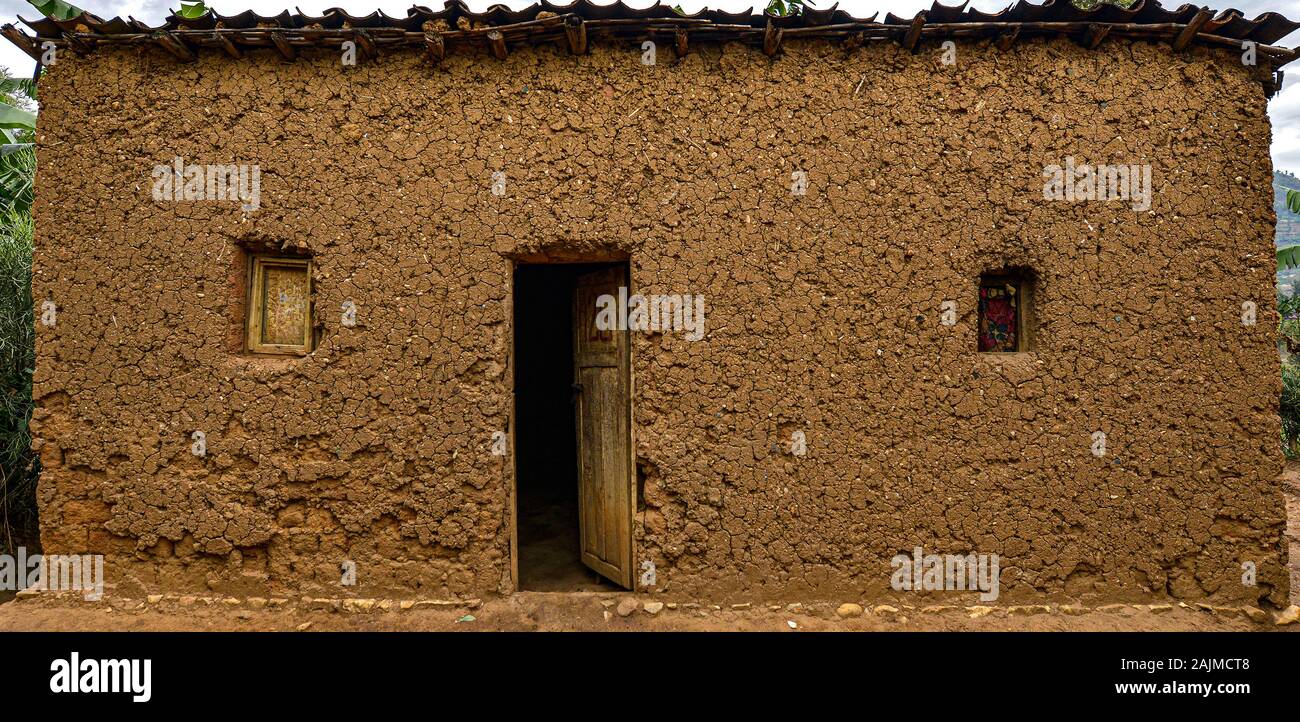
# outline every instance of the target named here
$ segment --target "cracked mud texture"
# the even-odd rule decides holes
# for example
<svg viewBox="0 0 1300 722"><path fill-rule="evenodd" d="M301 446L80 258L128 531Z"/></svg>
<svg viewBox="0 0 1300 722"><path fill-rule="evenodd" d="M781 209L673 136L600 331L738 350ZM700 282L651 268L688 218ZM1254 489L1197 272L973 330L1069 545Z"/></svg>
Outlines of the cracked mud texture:
<svg viewBox="0 0 1300 722"><path fill-rule="evenodd" d="M490 454L491 435L510 423L511 263L517 259L627 257L639 292L705 294L706 338L633 334L635 452L645 498L636 518L635 565L654 560L659 592L734 598L892 598L890 557L905 552L1000 554L1003 602L1192 599L1287 602L1273 283L1270 133L1259 69L1243 67L1235 53L1112 40L1091 53L1065 40L1018 42L1009 52L962 42L953 68L928 44L915 57L888 43L848 51L822 42L789 42L775 61L743 45L697 45L680 61L661 43L657 66L642 66L640 44L599 44L581 59L555 47L513 48L506 61L455 52L437 69L412 50L344 69L336 53L306 52L293 64L263 52L237 62L210 51L183 65L153 47L64 54L42 82L34 298L58 303L57 326L39 327L33 428L44 467L39 493L45 552L102 552L119 593L206 588L233 595L338 592L341 561L357 562L356 596L480 595L510 591L509 464ZM317 349L305 358L257 358L241 353L247 252L280 247L313 257ZM1009 357L976 353L976 297L981 272L1027 267L1035 273L1033 350ZM1072 156L1080 163L1151 164L1155 190L1150 213L1135 213L1123 202L1044 202L1042 169ZM150 196L153 165L186 162L261 166L261 209L244 215L237 201L154 202ZM903 594L913 603L977 603L973 594ZM806 432L807 456L788 454L793 431ZM957 301L958 324L941 325L940 304ZM194 430L207 434L207 457L189 453ZM342 327L340 305L353 300L358 324ZM807 172L807 195L791 194L793 171ZM1244 301L1260 308L1258 325L1242 325ZM1094 431L1107 434L1107 455L1090 454ZM1241 584L1245 561L1257 564L1258 586ZM505 173L505 195L492 195L493 173Z"/></svg>

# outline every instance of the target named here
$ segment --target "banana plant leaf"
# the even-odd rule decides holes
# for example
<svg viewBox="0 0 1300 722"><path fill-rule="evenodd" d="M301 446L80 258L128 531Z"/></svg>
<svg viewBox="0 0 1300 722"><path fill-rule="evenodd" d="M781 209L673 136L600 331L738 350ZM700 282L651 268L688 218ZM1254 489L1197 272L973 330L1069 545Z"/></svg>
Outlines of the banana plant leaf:
<svg viewBox="0 0 1300 722"><path fill-rule="evenodd" d="M29 210L33 197L33 180L36 164L36 158L33 143L7 143L0 146L0 213L14 212L25 213Z"/></svg>
<svg viewBox="0 0 1300 722"><path fill-rule="evenodd" d="M29 3L46 16L58 20L66 20L74 18L82 14L83 10L62 0L44 0L42 3L35 0L28 0Z"/></svg>
<svg viewBox="0 0 1300 722"><path fill-rule="evenodd" d="M11 97L17 95L25 96L34 100L37 98L37 84L34 80L30 78L7 76L0 75L0 96L7 96Z"/></svg>
<svg viewBox="0 0 1300 722"><path fill-rule="evenodd" d="M1294 245L1276 249L1277 270L1281 271L1290 269L1300 267L1300 245Z"/></svg>
<svg viewBox="0 0 1300 722"><path fill-rule="evenodd" d="M182 2L180 9L176 14L185 18L198 18L206 14L208 10L202 0L191 3Z"/></svg>
<svg viewBox="0 0 1300 722"><path fill-rule="evenodd" d="M0 128L18 128L31 130L35 130L36 118L36 114L30 111L25 110L6 103L0 102Z"/></svg>

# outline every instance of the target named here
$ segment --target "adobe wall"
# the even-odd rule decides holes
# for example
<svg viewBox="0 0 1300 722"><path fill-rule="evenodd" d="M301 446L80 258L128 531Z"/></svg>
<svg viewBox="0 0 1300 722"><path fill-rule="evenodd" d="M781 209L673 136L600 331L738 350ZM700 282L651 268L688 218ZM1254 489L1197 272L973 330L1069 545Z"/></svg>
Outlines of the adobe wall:
<svg viewBox="0 0 1300 722"><path fill-rule="evenodd" d="M1002 600L1286 599L1274 334L1270 130L1258 74L1229 53L1109 40L1092 53L1066 41L1021 41L1008 52L962 42L953 68L928 44L914 57L887 43L849 51L823 43L788 43L775 62L750 47L697 45L681 63L661 44L655 67L642 65L640 47L600 45L580 59L556 48L514 48L506 61L454 53L436 70L415 50L343 70L335 53L309 54L289 64L268 53L237 62L207 51L187 66L154 49L64 53L42 83L34 297L58 303L56 327L39 326L34 433L44 467L38 492L46 552L103 552L118 590L421 597L509 592L508 463L490 453L491 434L509 424L510 259L546 253L627 255L639 291L706 295L707 337L692 343L679 334L633 335L636 453L644 485L635 559L654 561L659 592L721 599L892 598L890 557L911 551L1000 554ZM281 244L313 254L320 347L302 360L242 356L244 248ZM980 272L1025 265L1037 273L1035 350L1022 356L982 356L975 351L975 297ZM1065 160L1151 164L1156 194L1147 214L1117 202L1044 202L1041 171ZM237 202L154 202L150 168L173 161L261 166L261 209L244 215ZM339 588L339 563L358 563L358 587ZM1241 585L1242 561L1257 563L1259 586ZM343 300L357 303L358 325L340 325ZM958 301L957 325L941 324L940 304ZM806 432L807 455L787 453L795 430ZM1242 325L1243 301L1259 304L1258 325ZM794 170L807 172L807 195L790 193ZM206 433L206 457L191 454L193 431ZM1092 455L1093 432L1107 434L1107 455ZM492 195L493 172L506 173L506 195Z"/></svg>

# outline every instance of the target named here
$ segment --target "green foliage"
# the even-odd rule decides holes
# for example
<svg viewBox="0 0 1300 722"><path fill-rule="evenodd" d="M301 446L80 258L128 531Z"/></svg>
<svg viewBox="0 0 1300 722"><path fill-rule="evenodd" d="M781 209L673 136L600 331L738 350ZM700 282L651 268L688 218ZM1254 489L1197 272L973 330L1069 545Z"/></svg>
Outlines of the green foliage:
<svg viewBox="0 0 1300 722"><path fill-rule="evenodd" d="M22 78L10 77L0 72L0 96L7 102L12 103L15 98L25 98L34 101L37 97L37 82L30 78Z"/></svg>
<svg viewBox="0 0 1300 722"><path fill-rule="evenodd" d="M11 551L17 546L38 547L35 496L38 463L30 448L31 442L28 427L32 409L31 382L34 365L34 321L31 288L32 223L30 213L36 158L34 148L35 113L36 83L30 79L15 78L0 71L0 188L0 550Z"/></svg>
<svg viewBox="0 0 1300 722"><path fill-rule="evenodd" d="M1 146L0 155L0 213L15 213L24 214L29 213L33 197L33 181L36 163L35 151L30 143L21 145Z"/></svg>
<svg viewBox="0 0 1300 722"><path fill-rule="evenodd" d="M1272 176L1273 206L1276 217L1276 223L1274 231L1274 244L1276 248L1283 248L1294 245L1300 245L1300 214L1290 211L1287 201L1287 192L1293 190L1300 191L1300 178L1288 172L1275 169ZM1285 267L1300 259L1295 257L1282 258L1282 265L1277 272L1277 285L1289 287L1300 281L1300 266Z"/></svg>
<svg viewBox="0 0 1300 722"><path fill-rule="evenodd" d="M1282 363L1282 372L1283 388L1280 400L1280 413L1282 424L1282 441L1283 449L1288 457L1293 458L1300 456L1300 365L1290 362Z"/></svg>
<svg viewBox="0 0 1300 722"><path fill-rule="evenodd" d="M1277 301L1277 308L1279 315L1282 319L1287 319L1300 318L1300 294L1286 295L1279 290Z"/></svg>
<svg viewBox="0 0 1300 722"><path fill-rule="evenodd" d="M1289 352L1300 352L1300 294L1294 294L1290 296L1286 296L1279 293L1277 307L1279 315L1278 326L1278 335L1279 341L1285 344Z"/></svg>
<svg viewBox="0 0 1300 722"><path fill-rule="evenodd" d="M1282 440L1283 450L1289 458L1300 456L1300 362L1300 357L1294 357L1283 361L1282 368L1283 389L1280 401L1280 414L1282 421ZM1277 308L1279 315L1278 336L1281 344L1285 345L1288 353L1300 352L1300 294L1287 295L1279 291L1277 302Z"/></svg>
<svg viewBox="0 0 1300 722"><path fill-rule="evenodd" d="M28 425L32 411L32 374L35 362L34 341L34 316L31 291L32 223L29 212L11 212L0 216L0 526L0 549L10 551L19 546L35 547L37 543L37 528L35 490L39 468L37 458L32 451Z"/></svg>
<svg viewBox="0 0 1300 722"><path fill-rule="evenodd" d="M1277 270L1279 272L1290 269L1300 267L1300 245L1294 245L1276 249L1276 254Z"/></svg>
<svg viewBox="0 0 1300 722"><path fill-rule="evenodd" d="M197 18L201 17L209 11L202 0L198 0L188 4L182 1L180 9L175 14L185 18Z"/></svg>
<svg viewBox="0 0 1300 722"><path fill-rule="evenodd" d="M36 112L27 108L35 107L36 91L36 84L32 79L9 77L6 72L0 71L0 134L7 145L26 139L22 135L22 130L33 134L36 124Z"/></svg>
<svg viewBox="0 0 1300 722"><path fill-rule="evenodd" d="M3 74L0 78L0 214L27 213L32 201L32 181L34 176L36 160L33 142L37 115L23 106L34 106L35 96L35 83L29 79L13 78Z"/></svg>
<svg viewBox="0 0 1300 722"><path fill-rule="evenodd" d="M1286 205L1289 211L1293 213L1300 213L1300 192L1293 189L1288 189L1286 192Z"/></svg>
<svg viewBox="0 0 1300 722"><path fill-rule="evenodd" d="M83 10L61 0L44 0L44 2L38 2L35 0L28 0L28 2L45 16L58 20L65 20L74 18L82 14Z"/></svg>
<svg viewBox="0 0 1300 722"><path fill-rule="evenodd" d="M812 4L806 0L770 0L765 10L765 14L776 16L792 16L799 15L806 7Z"/></svg>
<svg viewBox="0 0 1300 722"><path fill-rule="evenodd" d="M1276 249L1277 263L1277 268L1279 272L1293 268L1300 267L1300 245L1295 245ZM1292 213L1300 213L1300 191L1289 189L1285 190L1285 206Z"/></svg>
<svg viewBox="0 0 1300 722"><path fill-rule="evenodd" d="M0 128L9 129L24 129L33 130L35 126L36 114L30 111L0 101Z"/></svg>

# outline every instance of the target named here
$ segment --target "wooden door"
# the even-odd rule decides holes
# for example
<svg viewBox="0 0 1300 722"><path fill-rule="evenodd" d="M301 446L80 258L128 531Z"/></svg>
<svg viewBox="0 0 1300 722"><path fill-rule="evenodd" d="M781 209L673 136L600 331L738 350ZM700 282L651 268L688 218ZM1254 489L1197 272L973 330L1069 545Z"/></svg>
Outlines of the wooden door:
<svg viewBox="0 0 1300 722"><path fill-rule="evenodd" d="M602 330L597 327L598 299L605 293L617 300L620 286L625 286L625 268L617 266L581 274L577 279L574 298L575 395L578 451L580 539L582 562L603 576L627 588L632 587L632 519L634 511L630 426L629 342L627 330Z"/></svg>

